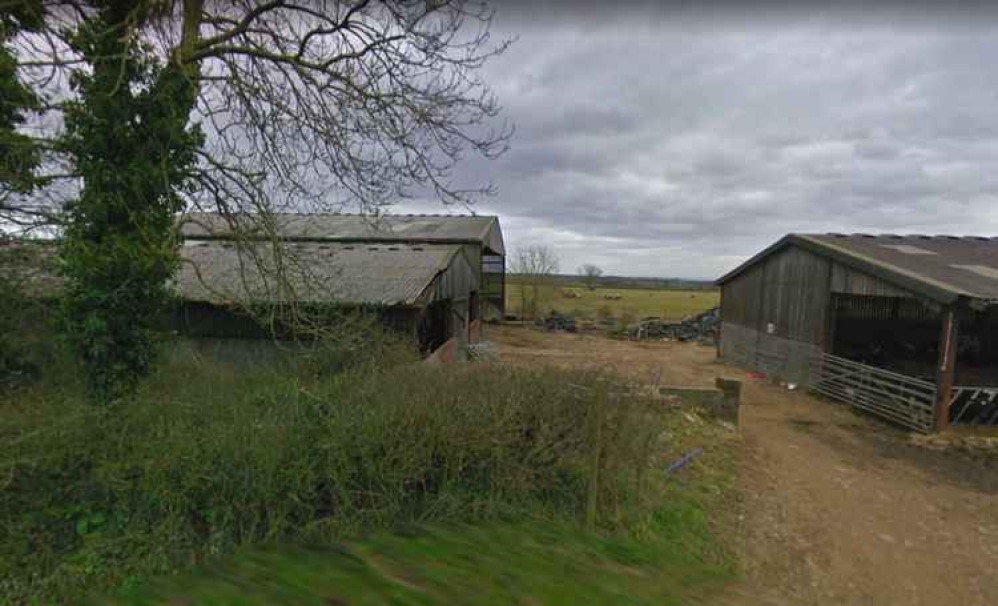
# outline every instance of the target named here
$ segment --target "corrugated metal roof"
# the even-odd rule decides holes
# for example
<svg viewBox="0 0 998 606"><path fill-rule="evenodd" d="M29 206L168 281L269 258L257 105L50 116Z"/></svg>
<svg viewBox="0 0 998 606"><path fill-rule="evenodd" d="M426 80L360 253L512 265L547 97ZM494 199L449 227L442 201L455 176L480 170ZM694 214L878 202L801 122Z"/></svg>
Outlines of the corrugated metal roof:
<svg viewBox="0 0 998 606"><path fill-rule="evenodd" d="M217 303L244 301L275 303L287 301L344 304L413 305L460 250L459 245L366 245L342 243L280 243L275 250L271 242L252 242L239 245L224 241L187 241L182 249L183 264L175 280L177 294L187 300ZM277 267L283 267L283 280L277 280Z"/></svg>
<svg viewBox="0 0 998 606"><path fill-rule="evenodd" d="M971 236L922 235L864 234L790 234L719 279L718 284L727 282L772 253L791 245L798 245L875 276L887 282L938 301L948 303L960 297L989 301L998 301L998 238Z"/></svg>
<svg viewBox="0 0 998 606"><path fill-rule="evenodd" d="M272 215L277 235L289 239L349 241L389 241L439 243L478 242L500 254L504 253L498 218L494 216L466 215L386 215L378 216L346 214L313 214L277 213ZM230 219L216 213L189 213L183 218L182 233L187 239L222 238L231 236ZM246 230L254 230L258 218L246 221ZM238 215L234 219L239 224Z"/></svg>

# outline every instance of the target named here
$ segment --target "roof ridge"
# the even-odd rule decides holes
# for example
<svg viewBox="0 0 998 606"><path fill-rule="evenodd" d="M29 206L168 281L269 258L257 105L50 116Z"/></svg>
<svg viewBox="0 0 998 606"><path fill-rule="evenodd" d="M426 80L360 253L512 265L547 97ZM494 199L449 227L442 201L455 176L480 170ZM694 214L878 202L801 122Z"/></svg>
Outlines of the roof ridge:
<svg viewBox="0 0 998 606"><path fill-rule="evenodd" d="M837 232L791 232L790 235L808 237L833 237L840 238L863 237L901 239L916 239L923 240L927 239L954 240L992 241L998 240L998 236L993 236L969 234L960 235L946 234L926 234L912 233L904 234L893 232L886 232L877 234L858 232L849 233Z"/></svg>
<svg viewBox="0 0 998 606"><path fill-rule="evenodd" d="M787 235L742 263L716 280L714 284L724 284L741 275L770 255L790 246L800 246L818 254L828 256L837 262L849 266L906 290L947 305L962 297L978 299L998 300L998 296L988 295L997 291L992 283L982 285L967 281L964 276L941 271L943 262L950 267L960 259L991 259L998 242L998 238L981 236L917 235L897 236L889 235L821 233L817 234L794 232ZM908 254L939 254L938 260L921 264L903 260L880 250L881 247Z"/></svg>
<svg viewBox="0 0 998 606"><path fill-rule="evenodd" d="M304 217L313 216L330 216L353 217L371 218L373 219L391 217L415 217L438 218L471 218L494 219L498 218L498 215L492 214L463 214L441 213L387 213L378 215L361 213L349 213L324 211L316 212L294 212L280 211L280 212L269 213L276 216L300 216ZM224 214L216 211L196 211L185 214L192 215L221 215ZM241 213L244 214L253 214L251 213Z"/></svg>

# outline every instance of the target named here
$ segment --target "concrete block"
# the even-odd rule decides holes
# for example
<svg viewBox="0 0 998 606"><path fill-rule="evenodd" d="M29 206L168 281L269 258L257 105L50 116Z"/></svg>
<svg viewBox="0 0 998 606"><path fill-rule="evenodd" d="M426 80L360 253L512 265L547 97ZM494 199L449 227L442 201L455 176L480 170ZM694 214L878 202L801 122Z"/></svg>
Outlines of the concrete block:
<svg viewBox="0 0 998 606"><path fill-rule="evenodd" d="M716 388L690 387L659 387L659 393L664 396L675 396L687 407L699 409L716 418L738 425L739 417L741 382L736 380L719 378L715 382Z"/></svg>

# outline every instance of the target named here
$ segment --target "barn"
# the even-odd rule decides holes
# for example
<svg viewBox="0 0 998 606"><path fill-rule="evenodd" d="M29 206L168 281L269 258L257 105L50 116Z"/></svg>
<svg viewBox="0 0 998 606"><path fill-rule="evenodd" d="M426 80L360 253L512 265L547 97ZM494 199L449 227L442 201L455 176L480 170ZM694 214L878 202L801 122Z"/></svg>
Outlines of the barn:
<svg viewBox="0 0 998 606"><path fill-rule="evenodd" d="M240 218L210 213L188 214L181 223L183 261L174 286L182 302L178 322L185 334L200 337L231 338L254 334L254 326L239 319L247 305L317 309L360 309L379 313L392 328L413 335L428 354L446 345L447 356L461 356L465 343L480 340L483 318L501 317L504 306L504 245L497 217L457 215L388 215L377 217L340 214L276 214L267 218L273 223L262 229L259 217L240 225Z"/></svg>
<svg viewBox="0 0 998 606"><path fill-rule="evenodd" d="M412 337L425 353L443 359L463 359L467 344L482 338L483 320L503 317L505 253L502 234L497 217L458 215L389 215L385 216L281 214L267 216L270 226L261 230L262 218L193 212L180 218L181 265L170 287L176 298L174 313L156 324L188 338L179 341L178 355L202 355L239 364L282 357L287 349L282 342L297 337L296 319L305 318L310 324L327 319L330 330L348 313L362 312L367 318L376 317L392 330ZM18 262L30 295L45 299L58 298L63 286L57 265L57 240L17 244L0 242L4 250L19 253ZM260 310L270 321L262 327Z"/></svg>
<svg viewBox="0 0 998 606"><path fill-rule="evenodd" d="M182 234L186 242L212 240L231 240L236 230L240 238L264 240L273 235L288 243L315 243L363 246L394 245L458 245L470 263L479 283L478 299L480 306L479 316L485 320L502 318L505 307L505 249L503 236L498 217L481 215L386 215L277 213L268 216L268 223L272 223L266 234L262 233L259 218L253 218L241 224L240 217L215 213L188 213L182 221Z"/></svg>
<svg viewBox="0 0 998 606"><path fill-rule="evenodd" d="M734 365L764 373L918 431L939 431L951 425L998 425L998 238L910 235L827 234L789 234L716 281L721 288L720 357Z"/></svg>

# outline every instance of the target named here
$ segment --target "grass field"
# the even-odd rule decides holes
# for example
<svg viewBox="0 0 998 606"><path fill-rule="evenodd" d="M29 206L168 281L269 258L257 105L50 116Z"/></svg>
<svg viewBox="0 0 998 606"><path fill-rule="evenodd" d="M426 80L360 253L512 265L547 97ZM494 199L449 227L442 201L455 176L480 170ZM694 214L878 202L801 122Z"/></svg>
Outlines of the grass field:
<svg viewBox="0 0 998 606"><path fill-rule="evenodd" d="M581 286L553 286L543 289L541 310L545 312L551 309L583 319L595 319L600 316L613 318L628 323L647 317L658 317L668 320L679 320L686 316L699 313L718 305L720 294L714 290L699 290L695 291L656 289L611 289L601 288L591 291ZM519 315L522 303L521 292L522 283L513 278L507 282L507 312ZM619 295L620 299L607 299L606 295ZM579 295L575 299L572 294Z"/></svg>

